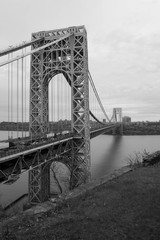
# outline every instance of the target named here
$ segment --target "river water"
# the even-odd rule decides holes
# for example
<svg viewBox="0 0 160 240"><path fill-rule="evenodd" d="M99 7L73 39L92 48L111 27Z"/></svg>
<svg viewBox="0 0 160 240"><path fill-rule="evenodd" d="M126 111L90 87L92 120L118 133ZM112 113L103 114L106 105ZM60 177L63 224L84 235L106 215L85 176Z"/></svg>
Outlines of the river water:
<svg viewBox="0 0 160 240"><path fill-rule="evenodd" d="M160 149L160 135L148 136L121 136L105 135L101 135L91 140L91 168L92 178L98 178L111 172L116 169L127 165L129 155L133 156L137 152L143 152L144 149L149 152L153 152ZM7 205L28 191L28 171L21 174L19 179L12 185L0 184L0 203L3 207ZM0 141L2 138L2 134L3 136L7 133L0 131Z"/></svg>

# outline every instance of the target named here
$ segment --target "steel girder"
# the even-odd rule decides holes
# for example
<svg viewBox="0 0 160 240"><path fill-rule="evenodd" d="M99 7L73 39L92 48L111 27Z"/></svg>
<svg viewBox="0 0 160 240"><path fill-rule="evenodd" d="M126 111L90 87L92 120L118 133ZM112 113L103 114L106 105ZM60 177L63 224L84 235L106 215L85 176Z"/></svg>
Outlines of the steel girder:
<svg viewBox="0 0 160 240"><path fill-rule="evenodd" d="M39 47L56 40L70 32L70 36L44 49L37 53L32 54L31 61L30 108L30 135L36 136L47 133L49 128L48 123L49 118L48 114L48 85L50 80L57 74L62 73L71 87L72 102L71 103L72 114L71 118L72 122L72 131L75 137L73 141L72 159L71 178L71 187L74 187L89 180L90 176L90 132L89 109L89 94L88 71L88 62L87 39L87 34L84 26L74 27L64 29L34 33L32 35L32 40L38 38L42 38L43 40L32 45L32 49Z"/></svg>
<svg viewBox="0 0 160 240"><path fill-rule="evenodd" d="M5 162L1 162L0 167L0 179L4 180L3 179L3 178L7 179L11 176L17 174L17 175L21 173L23 171L25 171L31 168L31 169L37 166L45 161L47 162L58 157L61 157L58 161L60 161L63 163L71 170L72 161L70 155L71 157L72 147L72 143L73 139L71 138L66 141L60 141L56 143L58 144L51 144L48 146L42 146L42 149L36 150L31 152L25 151L25 153L21 153L16 157L15 155L14 159L12 155L11 156L11 160L9 160Z"/></svg>
<svg viewBox="0 0 160 240"><path fill-rule="evenodd" d="M72 140L69 141L64 143L59 144L58 149L53 149L51 147L46 156L45 162L41 163L34 167L29 169L29 202L33 204L39 203L44 201L48 199L50 195L50 168L52 161L61 162L66 165L69 169L71 172L72 164L71 154L72 148Z"/></svg>
<svg viewBox="0 0 160 240"><path fill-rule="evenodd" d="M50 195L50 164L46 163L44 163L40 165L33 168L33 169L29 171L29 202L33 204L36 203L34 204L40 203L48 199Z"/></svg>

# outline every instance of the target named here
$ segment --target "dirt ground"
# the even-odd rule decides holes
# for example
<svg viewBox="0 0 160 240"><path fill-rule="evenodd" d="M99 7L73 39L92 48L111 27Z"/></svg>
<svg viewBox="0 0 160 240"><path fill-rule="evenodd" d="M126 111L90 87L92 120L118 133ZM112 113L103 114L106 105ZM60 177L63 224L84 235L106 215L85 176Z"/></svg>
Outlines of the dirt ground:
<svg viewBox="0 0 160 240"><path fill-rule="evenodd" d="M20 239L25 240L43 240L47 239L54 240L120 240L128 239L126 240L160 240L160 167L156 167L140 168L121 176L90 191L83 195L74 199L63 202L55 209L46 213L30 216L19 215L17 219L8 224L2 223L1 228L0 239L7 240L5 239L16 240Z"/></svg>

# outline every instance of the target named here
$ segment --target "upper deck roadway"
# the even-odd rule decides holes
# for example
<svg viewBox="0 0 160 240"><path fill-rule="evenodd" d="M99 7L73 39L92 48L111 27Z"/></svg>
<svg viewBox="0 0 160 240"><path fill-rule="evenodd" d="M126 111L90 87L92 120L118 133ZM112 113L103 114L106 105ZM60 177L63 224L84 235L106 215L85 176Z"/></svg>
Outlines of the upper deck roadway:
<svg viewBox="0 0 160 240"><path fill-rule="evenodd" d="M79 136L73 136L73 134L71 133L66 133L68 134L64 134L58 135L55 139L54 137L50 137L46 139L42 138L42 140L40 139L37 143L36 141L33 143L27 146L26 146L28 141L29 143L29 139L28 137L21 140L24 144L25 145L21 145L21 148L9 148L5 151L0 152L0 164L6 162L10 161L13 159L17 158L22 155L28 155L37 151L46 149L51 146L66 142L74 138L79 138ZM112 123L100 128L96 129L91 129L90 136L91 139L103 133L107 132L107 130L114 128L115 128L115 124ZM26 141L26 145L25 143Z"/></svg>

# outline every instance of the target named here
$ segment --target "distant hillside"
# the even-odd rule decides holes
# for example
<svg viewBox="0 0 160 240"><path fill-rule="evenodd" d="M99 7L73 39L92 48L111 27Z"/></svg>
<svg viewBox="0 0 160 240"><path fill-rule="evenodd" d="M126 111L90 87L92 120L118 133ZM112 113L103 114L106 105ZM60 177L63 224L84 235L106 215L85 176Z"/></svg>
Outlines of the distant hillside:
<svg viewBox="0 0 160 240"><path fill-rule="evenodd" d="M23 131L21 130L25 131L29 131L29 123L26 122L22 124L23 123L8 122L4 122L6 121L0 123L0 130L2 130L9 131L7 130L14 131Z"/></svg>
<svg viewBox="0 0 160 240"><path fill-rule="evenodd" d="M134 123L124 124L123 129L123 134L126 135L160 135L160 122L144 122L140 123Z"/></svg>
<svg viewBox="0 0 160 240"><path fill-rule="evenodd" d="M10 122L6 122L4 121L0 123L0 130L3 131L3 130L6 131L29 131L29 122L20 123ZM49 129L56 132L58 130L59 132L65 130L70 130L71 128L71 122L68 120L61 120L57 122L50 122L49 125Z"/></svg>

